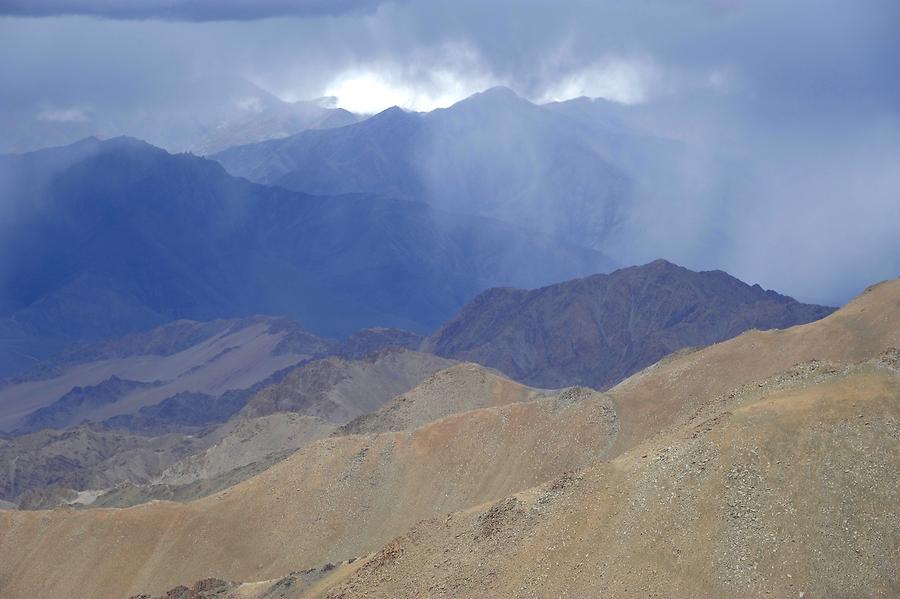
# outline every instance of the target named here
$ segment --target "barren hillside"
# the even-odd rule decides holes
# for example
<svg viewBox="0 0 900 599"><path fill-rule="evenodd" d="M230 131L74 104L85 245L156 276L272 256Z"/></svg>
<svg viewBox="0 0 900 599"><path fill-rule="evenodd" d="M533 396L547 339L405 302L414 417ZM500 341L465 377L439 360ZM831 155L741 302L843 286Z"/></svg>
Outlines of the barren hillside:
<svg viewBox="0 0 900 599"><path fill-rule="evenodd" d="M432 374L453 364L454 360L402 349L391 348L378 351L359 359L328 357L305 364L293 370L279 383L268 387L255 394L240 412L241 416L252 417L281 412L297 412L316 417L337 424L342 424L359 416L379 409L389 399L407 391Z"/></svg>
<svg viewBox="0 0 900 599"><path fill-rule="evenodd" d="M704 346L725 340L751 329L784 328L821 319L834 309L801 303L791 298L743 282L721 271L692 271L661 259L642 265L568 281L533 290L500 288L484 291L425 341L422 347L439 355L484 364L528 385L553 388L578 384L604 390L673 352L687 347Z"/></svg>
<svg viewBox="0 0 900 599"><path fill-rule="evenodd" d="M314 443L256 477L211 497L186 504L158 503L121 510L0 512L0 592L13 596L107 596L142 591L157 593L210 576L236 581L263 581L319 568L324 577L306 590L335 596L460 595L557 596L567 592L581 594L700 596L787 594L892 596L897 593L898 428L900 392L896 347L900 346L900 280L875 286L828 319L784 331L752 332L708 348L671 358L627 380L608 394L571 391L446 416L415 430L328 438ZM266 594L273 584L261 583L240 588ZM115 545L116 563L103 559Z"/></svg>
<svg viewBox="0 0 900 599"><path fill-rule="evenodd" d="M612 460L505 499L442 518L421 522L365 561L332 575L334 586L322 594L331 598L496 596L511 597L608 596L619 597L894 597L898 595L898 550L900 546L900 377L894 352L892 368L877 359L853 368L815 373L792 388L734 397L715 417L696 419L672 433L642 444Z"/></svg>
<svg viewBox="0 0 900 599"><path fill-rule="evenodd" d="M6 557L0 567L1 592L16 596L114 596L141 591L162 592L172 586L212 575L232 580L255 580L279 577L297 569L362 555L377 548L419 521L503 497L604 457L616 434L615 412L602 394L588 392L554 394L544 398L454 414L412 431L336 437L316 442L257 476L211 497L186 504L157 502L128 509L36 512L0 512L0 550ZM111 546L117 546L116 562L105 559ZM38 554L33 553L34 543L42 544Z"/></svg>

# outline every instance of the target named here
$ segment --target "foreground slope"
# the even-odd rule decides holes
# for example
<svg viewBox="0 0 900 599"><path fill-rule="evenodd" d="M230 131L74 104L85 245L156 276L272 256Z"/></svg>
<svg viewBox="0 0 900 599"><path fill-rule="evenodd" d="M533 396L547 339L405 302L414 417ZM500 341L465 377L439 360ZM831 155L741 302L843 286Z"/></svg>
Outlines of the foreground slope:
<svg viewBox="0 0 900 599"><path fill-rule="evenodd" d="M687 597L706 596L897 596L900 541L900 333L900 279L873 286L842 309L820 321L782 331L754 331L708 348L669 358L624 381L610 392L620 420L613 459L527 492L441 520L421 523L365 561L347 568L316 588L330 597L495 594L501 596L626 595Z"/></svg>
<svg viewBox="0 0 900 599"><path fill-rule="evenodd" d="M770 596L787 597L893 597L900 593L898 561L900 546L900 427L900 375L896 351L883 361L877 359L845 370L817 364L786 389L756 389L733 398L712 419L699 418L676 431L640 445L612 461L479 508L420 523L396 539L325 593L328 597L475 596L534 597L585 596L742 597Z"/></svg>
<svg viewBox="0 0 900 599"><path fill-rule="evenodd" d="M621 447L632 446L651 435L693 415L709 401L723 401L731 391L758 380L764 380L791 369L794 365L819 360L841 365L852 364L870 359L892 348L900 347L900 279L894 279L873 286L839 310L819 321L782 330L762 331L749 331L733 339L700 350L668 358L624 381L611 390L623 421L623 433L618 441Z"/></svg>
<svg viewBox="0 0 900 599"><path fill-rule="evenodd" d="M418 524L374 554L331 569L295 572L284 579L234 587L239 596L279 597L512 596L670 596L674 597L765 596L896 596L897 588L900 458L900 352L900 279L874 286L844 308L818 322L781 331L754 331L708 348L670 357L627 380L609 392L619 420L610 459L505 499Z"/></svg>
<svg viewBox="0 0 900 599"><path fill-rule="evenodd" d="M897 358L890 348L900 346L900 280L878 285L823 320L782 331L752 332L702 350L669 359L629 379L606 395L579 389L447 416L415 430L337 437L319 441L258 476L217 495L187 504L159 503L122 510L0 512L0 591L9 596L102 596L144 591L156 593L209 576L256 582L382 550L337 571L320 589L335 585L334 594L427 594L433 580L446 581L447 595L492 593L552 596L569 587L586 592L607 588L620 594L640 582L647 590L679 595L759 594L793 588L794 575L825 571L817 584L838 594L892 595L896 550ZM797 567L775 581L776 558L764 554L774 536L791 544L778 558ZM868 579L836 577L861 564ZM469 555L483 555L483 567L468 563ZM584 468L583 483L565 471ZM554 517L538 522L542 509ZM586 489L569 503L563 497ZM113 545L118 559L106 559ZM495 397L522 397L513 391Z"/></svg>
<svg viewBox="0 0 900 599"><path fill-rule="evenodd" d="M744 283L722 271L695 272L659 259L651 263L530 290L502 288L489 290L481 294L423 343L423 347L440 355L473 361L498 369L516 380L543 388L579 384L604 389L678 349L720 342L749 329L785 328L821 318L832 312L831 308L801 303L785 296Z"/></svg>
<svg viewBox="0 0 900 599"><path fill-rule="evenodd" d="M280 577L298 568L339 561L372 551L418 521L500 498L601 458L615 437L615 414L607 398L595 392L573 390L533 399L516 382L504 381L511 389L476 402L469 398L456 409L470 410L452 414L414 430L334 437L315 442L257 476L211 497L185 504L157 502L132 508L41 512L0 512L0 594L12 596L118 596L140 591L162 592L171 586L212 575L230 579L251 580ZM452 396L440 390L457 386L478 387L489 375L475 366L454 368L455 374L436 388L437 401L453 400ZM109 548L116 546L116 560L109 559ZM565 437L566 443L552 441Z"/></svg>

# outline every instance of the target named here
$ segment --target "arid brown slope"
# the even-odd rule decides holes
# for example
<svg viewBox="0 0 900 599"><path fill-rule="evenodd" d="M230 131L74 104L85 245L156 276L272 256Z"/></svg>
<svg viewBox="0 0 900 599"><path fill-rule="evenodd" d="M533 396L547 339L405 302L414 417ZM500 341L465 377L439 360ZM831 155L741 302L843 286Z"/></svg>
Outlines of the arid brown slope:
<svg viewBox="0 0 900 599"><path fill-rule="evenodd" d="M628 379L611 391L621 423L613 460L512 498L416 527L348 574L342 572L328 594L334 597L431 595L559 596L563 595L716 596L897 596L900 543L900 351L900 279L876 285L836 313L820 321L782 331L752 332L704 349L672 357Z"/></svg>
<svg viewBox="0 0 900 599"><path fill-rule="evenodd" d="M156 405L181 393L199 393L218 398L230 390L248 389L283 369L325 353L332 344L305 331L289 319L257 316L246 318L205 322L179 321L145 331L75 349L19 378L0 382L0 430L13 430L26 425L26 432L47 428L76 426L86 419L97 423L112 417L136 413L142 408ZM115 392L99 401L102 396L97 386L119 380ZM83 397L60 401L80 386ZM135 381L154 384L128 388L120 383Z"/></svg>
<svg viewBox="0 0 900 599"><path fill-rule="evenodd" d="M412 430L443 417L466 411L540 399L554 395L558 392L536 390L517 383L472 362L458 365L436 373L408 392L393 399L378 411L363 415L340 428L337 434L367 434L391 431Z"/></svg>
<svg viewBox="0 0 900 599"><path fill-rule="evenodd" d="M900 345L900 279L893 279L873 286L838 311L819 321L782 330L747 332L735 338L697 351L671 357L629 378L611 390L621 421L621 432L617 448L625 449L693 414L701 404L723 396L739 386L772 376L797 364L814 360L822 360L841 365L858 363Z"/></svg>
<svg viewBox="0 0 900 599"><path fill-rule="evenodd" d="M380 349L360 359L329 357L304 364L287 373L282 380L259 391L236 416L204 437L205 450L175 463L149 480L138 478L132 481L140 484L123 484L98 498L98 505L123 507L154 499L194 500L246 479L287 456L290 452L328 435L336 426L361 413L378 409L391 398L410 389L436 371L454 364L452 360L397 348ZM372 333L377 339L380 335L395 336L393 331L380 330Z"/></svg>
<svg viewBox="0 0 900 599"><path fill-rule="evenodd" d="M51 496L116 487L105 505L129 505L151 498L197 498L196 491L215 492L221 483L195 484L202 479L224 477L221 482L233 484L261 470L244 468L258 459L271 464L276 457L330 433L332 428L366 411L376 410L393 397L408 390L436 371L455 363L450 359L399 349L384 349L359 360L330 357L310 362L287 373L283 380L259 390L240 413L221 425L194 435L167 435L157 438L81 427L73 431L47 431L0 440L0 498L16 501L23 492L44 497L38 504L48 507ZM291 321L259 318L203 324L182 322L96 346L88 355L88 375L99 367L94 355L102 355L104 360L145 350L177 355L186 345L192 352L201 343L232 328L247 332L257 320L290 326ZM298 418L307 414L320 415L327 420ZM288 341L307 334L301 330L288 337ZM275 413L288 411L298 413L274 418ZM191 453L198 454L179 462Z"/></svg>
<svg viewBox="0 0 900 599"><path fill-rule="evenodd" d="M70 431L44 431L0 440L0 497L17 501L24 493L32 492L32 501L46 489L64 492L73 496L76 491L105 488L124 481L142 482L184 457L203 449L205 443L201 439L175 434L150 438L126 433L101 431L80 428Z"/></svg>
<svg viewBox="0 0 900 599"><path fill-rule="evenodd" d="M125 507L137 505L154 499L188 501L207 496L247 479L289 456L292 452L330 434L336 427L317 418L294 413L280 413L261 417L231 420L203 440L211 446L174 463L157 475L145 480L120 484L99 495L89 507Z"/></svg>
<svg viewBox="0 0 900 599"><path fill-rule="evenodd" d="M259 475L217 495L186 504L158 502L127 509L37 512L0 512L0 596L85 597L123 596L141 591L157 592L209 576L233 580L268 579L373 551L423 518L432 518L503 497L602 458L615 437L615 415L607 398L594 391L571 391L533 401L527 401L453 414L416 430L332 438L316 442ZM469 369L459 369L460 375L481 377Z"/></svg>
<svg viewBox="0 0 900 599"><path fill-rule="evenodd" d="M817 584L841 590L874 589L870 594L895 594L887 566L896 563L896 460L897 385L890 358L845 374L846 364L877 356L898 342L900 323L900 280L877 286L828 319L784 332L756 333L672 359L633 378L614 391L616 411L601 394L576 394L461 413L410 431L321 440L260 475L218 495L184 505L160 503L130 509L25 513L0 512L0 593L12 596L103 596L145 591L157 593L210 576L231 580L263 580L370 552L421 519L432 518L364 563L343 590L393 594L424 588L431 575L445 578L451 595L493 593L556 595L567 588L586 589L609 567L608 587L620 596L631 582L668 595L710 594L714 588L759 595L758 589L793 589L795 576L830 567ZM483 510L472 507L555 479L553 484ZM551 516L529 528L516 522L547 504ZM761 582L749 573L760 547L777 551L756 561ZM559 478L561 471L595 462L583 475ZM467 562L470 551L485 556L485 571ZM620 455L608 464L608 444L619 437ZM797 366L809 354L834 363ZM846 574L851 565L860 566L868 584ZM783 549L762 542L762 535L791 543ZM846 549L862 551L859 563L848 560ZM569 502L555 500L578 492L581 484L586 491ZM716 555L737 559L738 564L713 562ZM402 582L406 562L417 566ZM615 412L628 411L618 428ZM116 563L104 558L116 547ZM489 540L468 539L466 530ZM592 534L578 536L579 526ZM773 522L756 522L766 514Z"/></svg>
<svg viewBox="0 0 900 599"><path fill-rule="evenodd" d="M678 349L720 342L749 329L783 328L816 320L832 312L831 308L800 303L790 298L746 284L722 271L694 272L659 259L646 265L622 269L607 275L596 275L532 290L502 288L485 291L465 307L422 345L428 352L494 367L509 377L529 385L548 388L581 385L605 389Z"/></svg>
<svg viewBox="0 0 900 599"><path fill-rule="evenodd" d="M374 555L326 592L328 597L490 596L511 597L609 596L672 597L896 597L900 591L898 572L900 541L900 378L895 351L889 359L846 369L820 364L807 365L805 375L778 391L785 381L771 381L733 396L711 419L698 418L682 428L636 447L608 463L600 463L579 473L480 508L421 523Z"/></svg>
<svg viewBox="0 0 900 599"><path fill-rule="evenodd" d="M296 412L317 417L335 424L343 424L363 414L377 410L390 399L409 390L432 374L454 364L453 360L408 350L391 348L378 351L363 358L354 360L338 357L328 357L302 365L291 372L278 384L267 387L256 394L241 411L239 415L248 417L261 416L279 412Z"/></svg>
<svg viewBox="0 0 900 599"><path fill-rule="evenodd" d="M514 596L761 596L896 596L900 543L900 424L900 376L898 372L900 337L900 279L875 286L828 319L785 331L753 332L708 348L672 357L636 375L612 391L621 424L616 445L618 457L508 499L421 524L368 559L342 565L308 591L313 596ZM251 595L291 597L283 582L241 586Z"/></svg>

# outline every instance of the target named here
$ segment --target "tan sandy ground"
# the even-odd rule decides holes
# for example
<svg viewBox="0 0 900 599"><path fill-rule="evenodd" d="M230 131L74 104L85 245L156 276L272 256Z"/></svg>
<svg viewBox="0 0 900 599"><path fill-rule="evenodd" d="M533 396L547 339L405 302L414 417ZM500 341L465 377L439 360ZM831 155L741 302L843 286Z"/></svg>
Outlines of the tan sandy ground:
<svg viewBox="0 0 900 599"><path fill-rule="evenodd" d="M7 597L117 597L144 591L160 593L172 586L211 576L234 580L272 579L295 570L368 553L422 519L463 509L525 489L602 457L614 436L615 420L609 401L598 392L566 393L544 399L485 408L446 417L414 431L331 438L314 443L261 474L219 494L187 504L160 502L125 509L57 510L46 512L0 512L0 595Z"/></svg>
<svg viewBox="0 0 900 599"><path fill-rule="evenodd" d="M490 505L421 523L370 558L354 573L321 593L332 598L373 597L899 597L900 528L900 373L868 364L849 374L806 388L777 392L747 401L741 399L711 420L703 420L644 444L611 461Z"/></svg>

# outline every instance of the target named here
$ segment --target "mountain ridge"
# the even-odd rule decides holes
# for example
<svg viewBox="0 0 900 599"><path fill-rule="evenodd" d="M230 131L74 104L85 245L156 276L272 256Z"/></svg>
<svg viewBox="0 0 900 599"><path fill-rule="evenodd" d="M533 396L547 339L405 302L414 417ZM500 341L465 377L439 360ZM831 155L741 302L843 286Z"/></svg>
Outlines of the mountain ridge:
<svg viewBox="0 0 900 599"><path fill-rule="evenodd" d="M496 284L548 282L562 276L605 270L611 262L597 252L559 243L499 221L437 211L423 204L359 195L316 197L259 185L228 175L217 162L185 154L173 155L138 140L124 137L41 153L0 157L0 169L15 170L25 162L36 175L24 178L10 220L0 224L0 338L10 353L27 354L29 339L37 347L116 336L183 318L203 320L263 313L291 315L322 336L343 336L365 327L388 326L426 332L481 289ZM59 173L47 165L60 158L64 166Z"/></svg>
<svg viewBox="0 0 900 599"><path fill-rule="evenodd" d="M783 328L824 317L835 309L803 304L786 296L744 283L721 270L696 272L660 259L647 264L580 278L535 289L494 288L479 295L425 341L422 347L439 355L473 361L496 368L512 378L534 386L550 388L577 384L604 389L675 351L692 346L701 346L721 341L752 328Z"/></svg>
<svg viewBox="0 0 900 599"><path fill-rule="evenodd" d="M464 99L451 106L420 114L392 107L354 125L325 131L307 131L284 139L235 147L213 155L229 172L263 183L311 193L342 193L368 191L392 197L415 199L446 210L495 218L547 234L553 238L600 250L606 249L642 198L641 180L664 176L671 194L682 181L676 164L687 150L671 140L656 139L623 127L608 127L606 118L594 125L588 117L577 118L566 111L534 104L508 89L493 88Z"/></svg>
<svg viewBox="0 0 900 599"><path fill-rule="evenodd" d="M613 493L608 502L589 502L592 506L637 506L626 521L646 533L647 544L634 534L647 567L659 571L672 552L660 551L660 530L644 527L663 498L696 511L691 488L702 502L711 501L726 524L708 531L731 555L757 534L734 517L729 498L756 497L740 490L754 479L743 473L760 458L789 459L796 455L790 422L800 422L804 443L841 441L832 431L865 429L860 413L872 418L897 412L894 391L900 384L891 348L900 347L900 280L885 282L826 318L784 330L747 332L731 340L672 358L638 373L607 393L591 392L571 398L558 392L546 399L489 407L446 416L413 431L331 437L316 442L251 480L189 505L160 502L123 510L0 512L1 535L0 542L9 559L0 564L8 592L52 592L61 586L85 596L116 588L117 593L158 592L205 577L250 581L274 579L294 571L361 558L355 579L340 571L323 592L404 594L403 584L418 585L424 559L449 547L445 572L454 588L480 594L481 575L460 586L460 572L474 572L444 537L445 532L496 560L505 559L489 539L510 540L510 549L531 547L517 528L523 513L554 513L539 536L580 548L582 558L566 557L581 564L588 545L612 515L604 512L589 526L590 535L577 542L570 536L583 514L591 514L588 498ZM808 497L786 524L793 538L802 538L815 528L816 501L810 507L808 487L792 478L767 483L786 497ZM717 442L700 483L670 494L671 477L700 468L706 441L716 438L718 421L733 431ZM879 373L854 407L844 390L863 380L846 377L873 368ZM820 562L819 545L790 545L806 574ZM120 545L115 571L102 561L107 545L127 524L130 538ZM874 473L888 447L888 436L866 434ZM59 542L36 563L29 544L49 533ZM577 495L575 504L564 499L578 489L578 474L566 474L571 469L587 468L583 477L596 492ZM295 505L321 505L340 520L306 521L317 516ZM270 524L254 520L251 529L241 529L238 514L250 507ZM799 412L790 401L769 401L776 393L804 392ZM883 541L872 558L878 582L885 579ZM854 488L842 477L835 487L825 487L828 501ZM203 540L203 550L193 549L188 560L175 549L193 538ZM842 586L830 578L821 583L831 589L862 589L858 578ZM725 572L738 582L753 571L749 563ZM889 516L882 502L864 508L879 520ZM852 464L859 451L852 448L840 454L840 464ZM765 569L760 588L782 589ZM831 380L844 385L836 392L816 392ZM76 532L87 525L94 533L89 545ZM847 552L830 553L840 565L852 563ZM809 472L811 484L825 484L820 469ZM347 514L356 512L351 539L346 536ZM756 505L770 509L763 501L740 506L741 516ZM802 363L818 356L821 365L802 369ZM401 574L404 562L417 569L418 575ZM619 480L629 470L638 473L634 481ZM465 532L473 517L477 539ZM328 549L316 540L320 532L328 537ZM718 581L700 594L724 589ZM864 538L878 540L868 525ZM701 562L715 565L703 552ZM753 420L755 433L744 432ZM889 393L876 392L884 382Z"/></svg>

